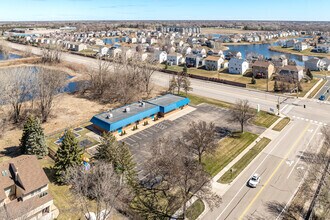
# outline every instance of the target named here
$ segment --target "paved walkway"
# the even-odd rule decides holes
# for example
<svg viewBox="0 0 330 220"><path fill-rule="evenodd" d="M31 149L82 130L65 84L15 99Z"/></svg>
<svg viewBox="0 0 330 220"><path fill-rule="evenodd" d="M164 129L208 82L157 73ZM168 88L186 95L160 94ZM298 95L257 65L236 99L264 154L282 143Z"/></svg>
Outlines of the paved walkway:
<svg viewBox="0 0 330 220"><path fill-rule="evenodd" d="M220 177L227 171L238 161L252 148L264 137L271 139L271 141L268 145L277 137L279 136L280 132L279 132L272 130L274 126L282 120L284 116L282 116L276 121L268 128L252 143L233 160L225 167L215 176L212 178L211 182L213 191L219 195L219 196L223 196L235 181L239 178L240 174L229 184L222 184L217 182ZM197 219L202 219L203 217L210 209L204 201L205 206L205 210L203 212ZM196 201L197 199L196 197L192 197L192 198L188 203L188 207ZM251 161L247 166L245 169L253 162ZM256 158L252 159L254 160L258 157L259 153ZM245 171L243 170L240 172L242 173Z"/></svg>

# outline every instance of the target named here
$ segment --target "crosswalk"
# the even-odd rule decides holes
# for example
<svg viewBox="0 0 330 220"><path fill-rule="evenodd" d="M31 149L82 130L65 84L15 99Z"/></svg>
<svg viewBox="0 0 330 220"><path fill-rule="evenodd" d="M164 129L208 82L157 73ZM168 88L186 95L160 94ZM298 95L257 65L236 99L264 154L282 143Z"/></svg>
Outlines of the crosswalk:
<svg viewBox="0 0 330 220"><path fill-rule="evenodd" d="M311 101L324 104L330 105L330 101L323 101L316 99L310 99Z"/></svg>
<svg viewBox="0 0 330 220"><path fill-rule="evenodd" d="M296 116L292 116L293 119L302 120L303 121L310 122L310 123L319 125L323 126L327 126L327 124L323 122L320 122L318 121L305 118Z"/></svg>

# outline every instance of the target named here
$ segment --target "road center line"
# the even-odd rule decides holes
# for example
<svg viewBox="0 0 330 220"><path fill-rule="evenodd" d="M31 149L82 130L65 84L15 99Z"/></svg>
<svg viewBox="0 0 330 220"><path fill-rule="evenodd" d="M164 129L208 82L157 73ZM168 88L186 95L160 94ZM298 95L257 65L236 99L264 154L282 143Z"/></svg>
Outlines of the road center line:
<svg viewBox="0 0 330 220"><path fill-rule="evenodd" d="M257 167L254 171L253 173L255 173L268 157L278 146L280 143L284 138L291 130L289 128L284 135L279 139L281 140L278 140L276 144L266 156L262 161ZM247 186L244 184L237 192L230 202L228 204L216 219L217 220L219 220L221 216L226 210L234 200L243 188ZM251 164L253 161L250 162L250 163ZM293 123L292 126L290 127L293 127ZM242 174L244 171L243 169ZM246 168L247 170L247 167Z"/></svg>
<svg viewBox="0 0 330 220"><path fill-rule="evenodd" d="M319 124L316 129L315 130L315 131L311 137L307 144L303 150L302 154L304 154L304 153L313 139L316 134L316 133L318 130L320 126ZM298 159L299 160L297 160L289 174L288 173L287 179L289 178L296 166L299 162L301 158L300 156Z"/></svg>
<svg viewBox="0 0 330 220"><path fill-rule="evenodd" d="M271 175L263 185L261 189L260 189L256 195L245 209L239 218L239 219L243 219L243 218L248 211L262 192L266 187L270 181L277 172L278 170L286 159L291 152L294 148L299 142L307 131L310 126L310 124L308 124L304 129L303 131L296 140L289 150L277 166Z"/></svg>

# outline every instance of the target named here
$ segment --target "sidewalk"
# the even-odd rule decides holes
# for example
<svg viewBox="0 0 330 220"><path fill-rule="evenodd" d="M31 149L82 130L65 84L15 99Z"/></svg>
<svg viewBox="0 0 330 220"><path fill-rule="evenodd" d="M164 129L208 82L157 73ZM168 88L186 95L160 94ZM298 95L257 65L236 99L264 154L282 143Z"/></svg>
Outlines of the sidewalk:
<svg viewBox="0 0 330 220"><path fill-rule="evenodd" d="M281 115L279 119L276 121L268 128L252 143L233 160L225 167L215 176L212 178L211 183L213 191L222 197L225 193L235 181L244 171L243 169L241 173L240 173L232 183L228 184L221 184L217 182L220 177L227 171L238 161L252 148L264 137L271 139L271 142L268 144L271 144L273 140L279 136L280 132L279 132L272 130L273 127L282 120L285 116ZM203 201L205 206L205 208L203 212L197 219L202 219L203 217L210 209L207 204ZM192 197L187 203L187 207L194 203L197 199L196 197ZM252 160L247 166L245 169L259 156L257 154L257 157ZM180 213L181 210L178 210L177 213Z"/></svg>
<svg viewBox="0 0 330 220"><path fill-rule="evenodd" d="M268 128L252 143L224 168L215 176L213 177L211 182L212 186L212 188L216 190L218 195L222 196L230 187L233 182L235 182L235 179L232 183L228 184L221 184L217 182L222 175L226 172L237 162L252 148L264 137L268 138L272 141L277 137L279 136L280 132L279 132L272 130L273 127L283 119L283 117L281 117L276 121ZM241 173L245 171L243 169ZM236 179L239 177L237 175ZM250 164L253 162L252 160ZM272 142L268 143L271 144L271 143Z"/></svg>

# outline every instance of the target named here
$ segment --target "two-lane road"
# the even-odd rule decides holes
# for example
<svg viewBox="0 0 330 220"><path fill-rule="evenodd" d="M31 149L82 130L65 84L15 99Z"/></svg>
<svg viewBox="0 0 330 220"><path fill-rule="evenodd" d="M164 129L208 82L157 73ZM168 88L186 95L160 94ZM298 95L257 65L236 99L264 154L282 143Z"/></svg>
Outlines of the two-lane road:
<svg viewBox="0 0 330 220"><path fill-rule="evenodd" d="M209 212L202 218L207 220L242 219L275 219L280 217L278 213L274 213L272 209L274 206L280 208L278 204L285 206L290 200L294 194L302 178L297 172L304 171L308 168L300 158L312 144L317 148L320 141L320 125L310 123L303 121L297 120L290 123L283 132L283 134L273 141L241 174L222 197L223 203L220 207ZM255 173L261 174L261 181L257 188L251 188L247 186L247 180Z"/></svg>

